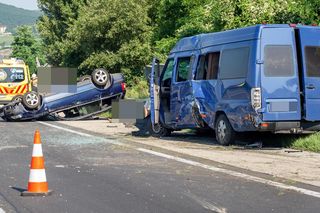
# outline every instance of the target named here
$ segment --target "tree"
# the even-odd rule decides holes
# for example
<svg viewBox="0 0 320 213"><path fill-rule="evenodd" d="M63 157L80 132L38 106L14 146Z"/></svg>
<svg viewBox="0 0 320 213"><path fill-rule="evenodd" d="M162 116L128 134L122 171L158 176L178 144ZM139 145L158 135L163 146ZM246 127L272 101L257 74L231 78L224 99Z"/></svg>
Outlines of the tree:
<svg viewBox="0 0 320 213"><path fill-rule="evenodd" d="M258 0L254 1L250 0L219 0L221 1L207 0L198 1L192 0L161 0L158 12L156 38L154 41L158 55L166 55L174 45L180 38L197 34L202 33L214 32L264 23L274 24L285 23L319 24L320 20L319 14L320 10L320 4L318 0Z"/></svg>
<svg viewBox="0 0 320 213"><path fill-rule="evenodd" d="M37 24L38 29L41 37L46 47L46 54L49 63L56 66L63 65L64 59L65 38L70 28L77 19L79 15L79 9L84 5L86 5L87 0L38 0L38 4L40 9L42 10L43 14Z"/></svg>
<svg viewBox="0 0 320 213"><path fill-rule="evenodd" d="M47 16L43 17L39 27L40 33L48 44L48 55L51 63L64 66L77 67L84 73L89 72L98 67L102 67L112 72L120 72L124 73L129 81L135 76L141 76L143 67L150 62L150 46L151 28L149 27L150 21L148 16L149 8L145 0L92 0L82 7L78 7L77 16L72 18L72 20L67 24L60 20L55 19L57 24L60 23L58 29L62 28L64 30L52 31L43 26L45 20L49 23L54 23L49 18L48 14L51 14L53 9L47 5L48 11L44 11ZM59 12L66 5L60 5ZM55 3L50 3L47 0L47 4L57 4Z"/></svg>
<svg viewBox="0 0 320 213"><path fill-rule="evenodd" d="M45 59L43 51L43 46L42 46L40 41L37 39L33 33L32 28L28 26L21 26L17 28L17 29L12 46L13 50L12 57L23 59L28 66L29 66L31 73L35 73L37 70L36 61L37 56L42 64L45 62Z"/></svg>

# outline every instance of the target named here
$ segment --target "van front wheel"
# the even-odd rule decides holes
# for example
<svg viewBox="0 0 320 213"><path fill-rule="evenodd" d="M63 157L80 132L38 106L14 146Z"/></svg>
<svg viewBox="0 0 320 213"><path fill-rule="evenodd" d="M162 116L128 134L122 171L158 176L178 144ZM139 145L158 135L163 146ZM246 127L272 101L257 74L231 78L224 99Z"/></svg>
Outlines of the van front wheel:
<svg viewBox="0 0 320 213"><path fill-rule="evenodd" d="M157 137L161 137L170 136L171 132L171 130L166 128L160 123L156 124L152 124L151 117L150 115L147 119L147 124L148 130L151 136Z"/></svg>
<svg viewBox="0 0 320 213"><path fill-rule="evenodd" d="M228 119L225 115L219 115L219 116L216 121L215 127L216 135L216 140L217 140L219 144L226 146L233 143L235 139L236 135L236 133L233 129Z"/></svg>

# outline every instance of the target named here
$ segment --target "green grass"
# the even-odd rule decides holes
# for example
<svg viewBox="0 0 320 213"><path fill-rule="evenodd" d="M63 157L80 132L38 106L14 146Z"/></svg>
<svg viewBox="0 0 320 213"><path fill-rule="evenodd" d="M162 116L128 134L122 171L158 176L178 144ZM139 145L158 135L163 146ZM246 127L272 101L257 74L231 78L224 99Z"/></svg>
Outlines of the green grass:
<svg viewBox="0 0 320 213"><path fill-rule="evenodd" d="M314 134L302 137L300 137L294 140L292 144L291 143L291 148L308 151L316 152L320 152L320 133L314 133Z"/></svg>
<svg viewBox="0 0 320 213"><path fill-rule="evenodd" d="M112 112L110 111L109 111L99 114L99 117L103 118L107 118L111 119L112 117Z"/></svg>
<svg viewBox="0 0 320 213"><path fill-rule="evenodd" d="M271 134L265 133L260 136L264 146L273 147L280 147L291 148L299 150L315 152L320 152L320 133L308 134L301 135L287 134Z"/></svg>

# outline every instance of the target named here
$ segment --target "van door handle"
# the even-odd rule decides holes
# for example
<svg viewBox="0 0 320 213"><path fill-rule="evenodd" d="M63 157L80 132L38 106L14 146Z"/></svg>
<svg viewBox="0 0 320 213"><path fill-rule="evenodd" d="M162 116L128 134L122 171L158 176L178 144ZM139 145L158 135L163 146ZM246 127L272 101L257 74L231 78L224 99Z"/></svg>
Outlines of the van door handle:
<svg viewBox="0 0 320 213"><path fill-rule="evenodd" d="M309 84L308 86L307 84L307 89L311 89L311 90L315 89L315 86L313 84Z"/></svg>

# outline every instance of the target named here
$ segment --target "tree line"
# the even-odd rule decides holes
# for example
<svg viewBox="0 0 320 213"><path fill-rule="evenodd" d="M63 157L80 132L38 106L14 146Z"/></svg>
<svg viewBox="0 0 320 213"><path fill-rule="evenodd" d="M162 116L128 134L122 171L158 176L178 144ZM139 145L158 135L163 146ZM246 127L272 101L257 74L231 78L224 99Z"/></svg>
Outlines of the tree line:
<svg viewBox="0 0 320 213"><path fill-rule="evenodd" d="M154 55L163 60L177 41L183 37L203 33L219 31L264 23L298 23L310 25L312 24L319 25L320 21L320 0L314 0L199 0L63 0L38 0L38 4L43 14L37 23L40 40L36 40L34 44L37 49L37 54L43 54L47 62L55 66L78 67L80 74L89 74L94 68L102 67L112 72L120 72L124 73L129 83L142 76L145 65L149 64ZM20 45L16 36L14 44L14 53L18 54ZM17 35L21 34L21 27Z"/></svg>

